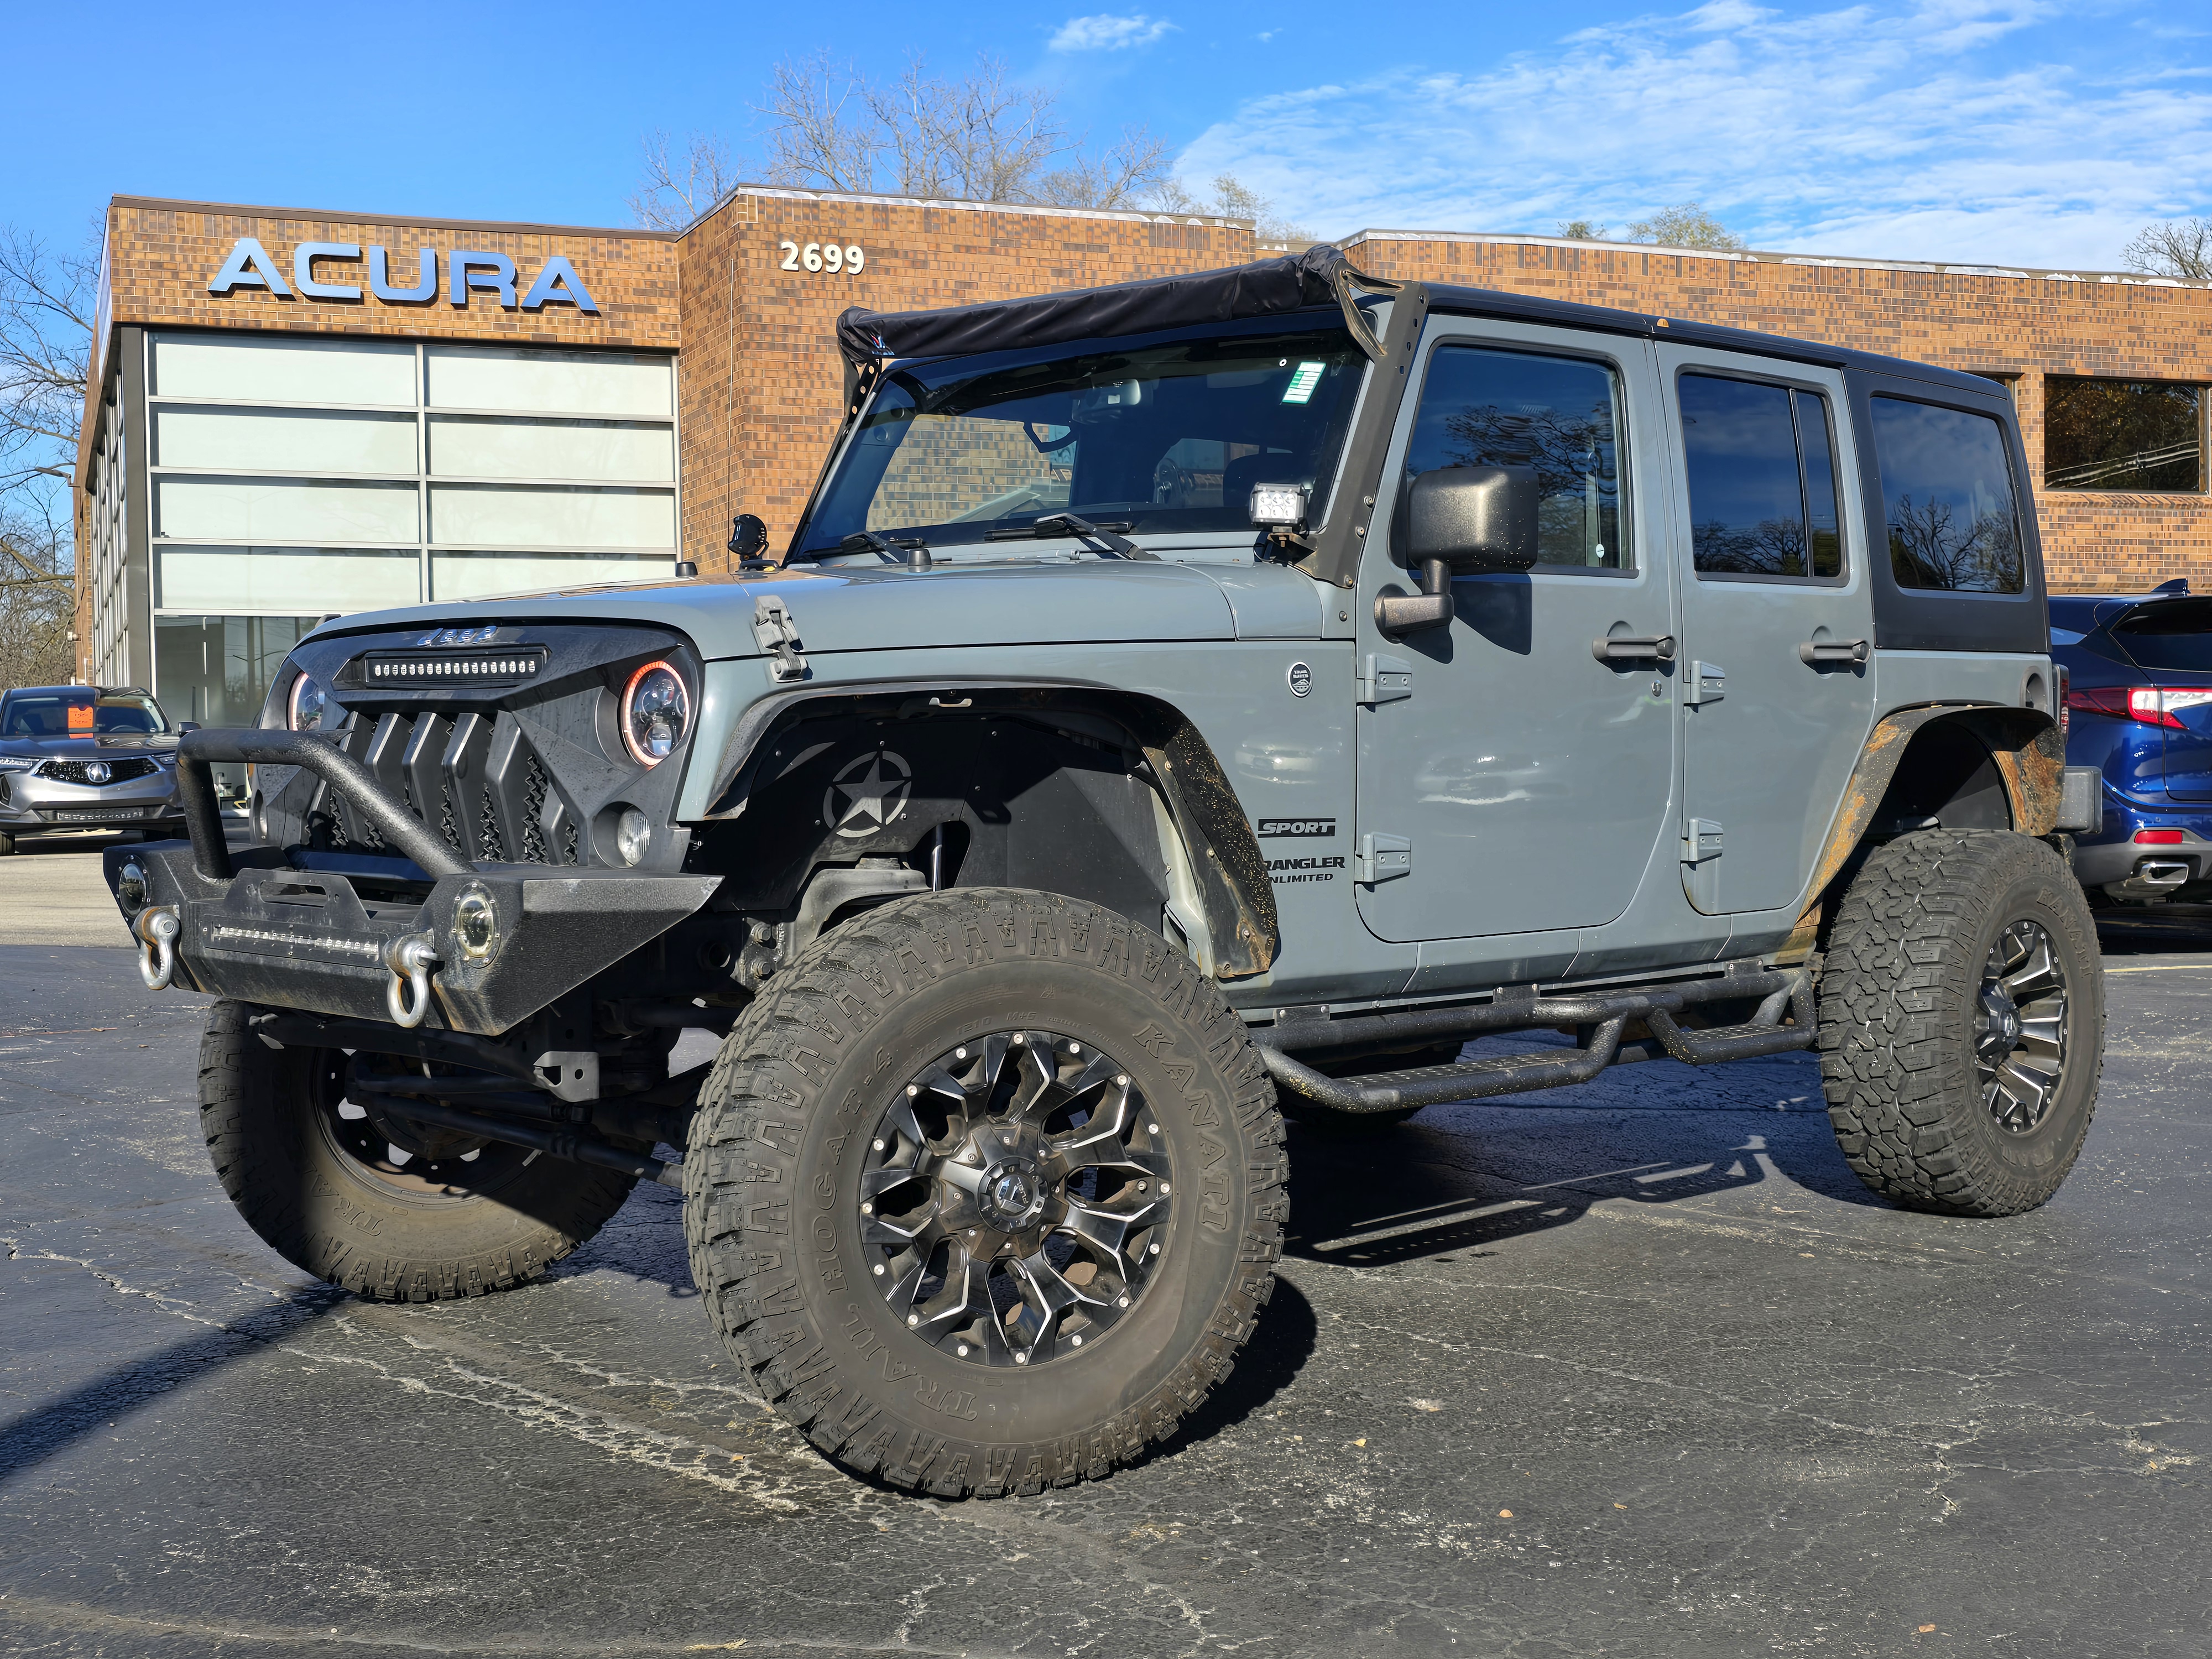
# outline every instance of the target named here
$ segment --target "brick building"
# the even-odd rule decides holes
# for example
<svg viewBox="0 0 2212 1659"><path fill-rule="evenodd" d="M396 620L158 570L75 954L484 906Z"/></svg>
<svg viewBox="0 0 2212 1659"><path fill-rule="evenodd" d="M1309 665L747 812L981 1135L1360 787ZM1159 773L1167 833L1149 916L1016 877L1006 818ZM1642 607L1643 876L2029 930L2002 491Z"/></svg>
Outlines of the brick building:
<svg viewBox="0 0 2212 1659"><path fill-rule="evenodd" d="M744 187L685 234L434 221L117 198L110 205L94 382L79 452L79 674L155 688L179 719L250 720L274 667L304 628L344 611L665 574L680 557L717 568L732 513L759 513L781 545L810 490L837 418L842 380L832 324L845 306L913 309L1218 267L1260 256L1249 223L1236 219L942 202ZM2207 497L2206 383L2212 383L2212 288L2092 274L1759 254L1717 255L1524 237L1366 230L1345 240L1356 264L1378 276L1468 283L1840 342L2004 378L2020 404L2054 588L2138 589L2176 574L2212 581L2212 497Z"/></svg>

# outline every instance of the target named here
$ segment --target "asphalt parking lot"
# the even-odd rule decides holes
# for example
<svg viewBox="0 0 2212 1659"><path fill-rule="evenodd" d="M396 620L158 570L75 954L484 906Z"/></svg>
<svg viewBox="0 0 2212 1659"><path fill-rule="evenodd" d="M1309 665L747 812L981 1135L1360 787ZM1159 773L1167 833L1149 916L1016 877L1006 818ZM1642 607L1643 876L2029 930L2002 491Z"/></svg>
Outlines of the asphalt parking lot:
<svg viewBox="0 0 2212 1659"><path fill-rule="evenodd" d="M75 850L0 860L0 1652L32 1655L889 1653L1001 1655L2203 1655L2212 1645L2212 1354L2206 1340L2212 913L2138 913L2106 927L2112 1030L2101 1109L2074 1178L2042 1212L1997 1223L1945 1220L1889 1210L1862 1190L1836 1152L1803 1055L1703 1072L1656 1062L1530 1106L1443 1107L1372 1139L1293 1135L1293 1242L1275 1297L1236 1374L1169 1451L1106 1482L1030 1498L955 1505L889 1495L833 1473L738 1383L694 1304L672 1192L643 1187L602 1236L535 1287L462 1305L372 1307L307 1281L261 1246L220 1192L195 1128L196 999L143 991L112 912L69 910L97 879L96 857Z"/></svg>

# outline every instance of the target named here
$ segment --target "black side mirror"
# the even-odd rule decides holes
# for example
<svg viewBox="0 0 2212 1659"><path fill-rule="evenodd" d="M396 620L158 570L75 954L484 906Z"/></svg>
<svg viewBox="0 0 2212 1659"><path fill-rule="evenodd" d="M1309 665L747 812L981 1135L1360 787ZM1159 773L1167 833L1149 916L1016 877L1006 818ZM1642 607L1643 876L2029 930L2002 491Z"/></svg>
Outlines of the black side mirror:
<svg viewBox="0 0 2212 1659"><path fill-rule="evenodd" d="M1454 575L1526 571L1537 562L1540 492L1533 467L1488 465L1439 469L1418 476L1407 494L1405 546L1407 563L1420 572L1421 591L1418 596L1385 597L1376 600L1377 623L1387 633L1396 635L1447 624L1454 615L1450 586Z"/></svg>
<svg viewBox="0 0 2212 1659"><path fill-rule="evenodd" d="M183 721L179 723L177 729L179 734L202 730L201 723L194 721Z"/></svg>
<svg viewBox="0 0 2212 1659"><path fill-rule="evenodd" d="M732 534L726 545L728 551L736 556L741 567L763 564L769 541L768 529L763 520L752 514L740 514L733 519Z"/></svg>

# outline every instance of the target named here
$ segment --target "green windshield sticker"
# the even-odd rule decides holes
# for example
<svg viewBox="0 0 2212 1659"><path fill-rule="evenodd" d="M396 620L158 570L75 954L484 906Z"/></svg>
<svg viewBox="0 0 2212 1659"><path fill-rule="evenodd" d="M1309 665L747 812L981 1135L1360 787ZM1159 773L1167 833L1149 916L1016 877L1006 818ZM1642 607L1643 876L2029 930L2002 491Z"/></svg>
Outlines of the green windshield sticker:
<svg viewBox="0 0 2212 1659"><path fill-rule="evenodd" d="M1326 366L1323 362L1303 361L1297 367L1282 396L1281 403L1303 404L1308 403L1319 384Z"/></svg>

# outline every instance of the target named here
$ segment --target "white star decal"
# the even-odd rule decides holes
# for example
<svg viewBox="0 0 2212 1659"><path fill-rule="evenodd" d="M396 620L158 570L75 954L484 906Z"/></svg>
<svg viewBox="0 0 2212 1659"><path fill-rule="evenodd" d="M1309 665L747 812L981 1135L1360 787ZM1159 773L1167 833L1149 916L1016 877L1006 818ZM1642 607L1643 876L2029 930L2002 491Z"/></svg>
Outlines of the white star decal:
<svg viewBox="0 0 2212 1659"><path fill-rule="evenodd" d="M902 815L912 788L911 769L902 757L887 750L857 757L841 769L824 794L823 816L841 836L862 838L890 825Z"/></svg>

